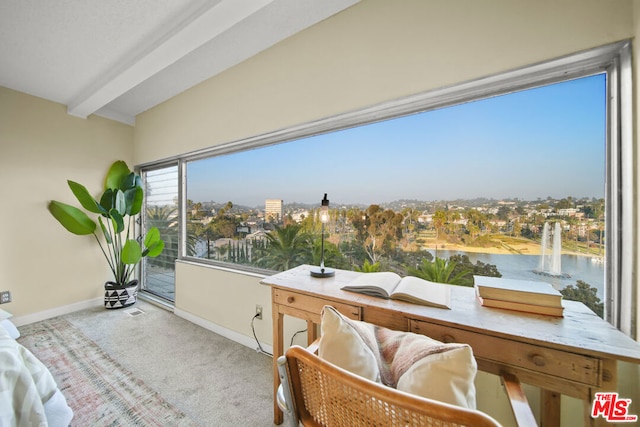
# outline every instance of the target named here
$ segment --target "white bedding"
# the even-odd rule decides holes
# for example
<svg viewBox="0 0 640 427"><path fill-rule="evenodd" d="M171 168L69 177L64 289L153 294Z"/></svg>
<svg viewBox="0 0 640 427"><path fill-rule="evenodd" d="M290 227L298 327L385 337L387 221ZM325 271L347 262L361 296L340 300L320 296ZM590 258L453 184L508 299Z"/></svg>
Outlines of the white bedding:
<svg viewBox="0 0 640 427"><path fill-rule="evenodd" d="M0 326L0 426L15 427L59 427L69 426L73 413L66 400L58 388L53 377L49 371L30 351L14 340L4 328Z"/></svg>

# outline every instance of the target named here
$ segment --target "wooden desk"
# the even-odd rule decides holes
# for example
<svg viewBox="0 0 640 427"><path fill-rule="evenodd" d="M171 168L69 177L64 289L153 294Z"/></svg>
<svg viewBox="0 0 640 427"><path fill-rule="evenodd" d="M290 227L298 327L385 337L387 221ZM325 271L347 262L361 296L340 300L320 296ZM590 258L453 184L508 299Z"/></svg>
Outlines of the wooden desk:
<svg viewBox="0 0 640 427"><path fill-rule="evenodd" d="M332 278L312 278L309 272L311 266L304 265L263 279L261 283L272 287L274 394L274 423L281 424L282 416L275 399L279 381L276 359L284 352L283 317L287 315L307 320L309 341L315 339L316 329L313 324L319 324L321 310L324 305L332 305L346 316L392 329L417 332L445 342L462 342L471 344L480 369L493 374L510 373L516 375L521 382L540 387L542 391L542 425L546 427L560 425L560 395L565 394L585 401L585 425L605 424L603 418L590 419L590 403L596 391L617 391L617 360L640 363L640 344L622 333L596 315L581 303L564 300L565 318L558 318L483 307L476 302L474 288L452 286L452 309L448 310L377 298L340 290L341 286L361 273L338 269Z"/></svg>

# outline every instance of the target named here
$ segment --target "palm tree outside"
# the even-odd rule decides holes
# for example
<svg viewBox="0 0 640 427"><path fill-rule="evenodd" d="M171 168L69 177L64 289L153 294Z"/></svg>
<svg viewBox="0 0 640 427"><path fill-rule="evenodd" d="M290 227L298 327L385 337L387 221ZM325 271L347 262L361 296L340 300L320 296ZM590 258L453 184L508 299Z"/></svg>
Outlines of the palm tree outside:
<svg viewBox="0 0 640 427"><path fill-rule="evenodd" d="M258 262L260 266L274 270L282 271L310 262L313 258L312 251L311 236L307 233L302 231L302 226L294 223L283 227L275 226L274 231L265 235L269 245L264 252L264 256L260 257Z"/></svg>
<svg viewBox="0 0 640 427"><path fill-rule="evenodd" d="M417 268L408 267L408 275L419 277L426 280L434 282L465 286L469 282L465 280L472 271L464 270L454 274L457 263L453 261L436 257L433 262L423 259L421 265Z"/></svg>

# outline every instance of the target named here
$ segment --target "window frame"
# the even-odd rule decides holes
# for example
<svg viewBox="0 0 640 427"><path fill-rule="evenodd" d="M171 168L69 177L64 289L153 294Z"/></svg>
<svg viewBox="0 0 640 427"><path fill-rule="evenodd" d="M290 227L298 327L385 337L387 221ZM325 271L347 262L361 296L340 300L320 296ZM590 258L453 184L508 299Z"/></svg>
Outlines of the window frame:
<svg viewBox="0 0 640 427"><path fill-rule="evenodd" d="M160 162L156 162L145 165L139 165L135 167L135 170L140 176L143 181L146 179L148 173L161 169L177 166L178 170L178 233L179 237L178 250L178 260L182 251L182 247L186 240L182 237L183 223L181 217L183 210L181 204L181 191L183 180L181 174L182 162L176 158L172 158ZM139 264L137 273L140 280L140 290L146 292L146 295L162 305L170 305L175 302L156 294L156 293L147 291L147 283L145 282L148 258L144 258L142 262ZM139 240L143 239L141 238L142 230L147 228L145 213L148 207L146 195L145 196L139 219L136 223L137 225L137 235ZM175 265L174 267L174 288L175 286Z"/></svg>
<svg viewBox="0 0 640 427"><path fill-rule="evenodd" d="M370 107L333 116L176 156L162 161L138 165L139 171L178 160L179 174L180 260L211 265L231 271L269 275L271 271L228 263L186 256L186 162L273 145L307 137L341 130L501 95L606 72L607 88L606 182L605 195L606 210L605 307L605 320L632 337L636 335L636 302L637 290L635 286L636 221L633 195L635 174L633 168L635 152L633 146L631 41L624 40L513 70L385 102Z"/></svg>

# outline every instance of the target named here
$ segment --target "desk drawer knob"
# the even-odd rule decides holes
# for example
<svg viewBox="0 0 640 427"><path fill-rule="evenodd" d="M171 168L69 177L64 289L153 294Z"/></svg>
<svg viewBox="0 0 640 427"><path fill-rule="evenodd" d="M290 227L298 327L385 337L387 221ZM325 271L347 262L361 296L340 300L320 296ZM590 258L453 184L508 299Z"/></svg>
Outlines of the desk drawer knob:
<svg viewBox="0 0 640 427"><path fill-rule="evenodd" d="M446 334L442 336L442 342L447 343L455 343L456 341L453 335Z"/></svg>
<svg viewBox="0 0 640 427"><path fill-rule="evenodd" d="M533 354L529 356L530 361L534 363L536 366L541 367L545 366L546 362L544 357L538 354Z"/></svg>
<svg viewBox="0 0 640 427"><path fill-rule="evenodd" d="M296 300L295 299L293 296L289 296L287 299L287 303L291 304L292 303Z"/></svg>

